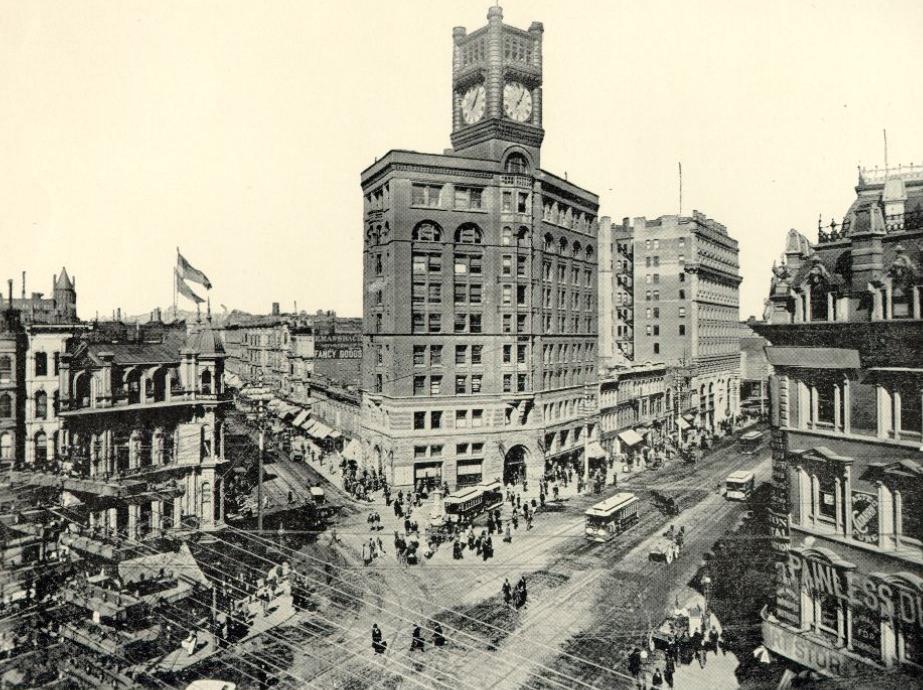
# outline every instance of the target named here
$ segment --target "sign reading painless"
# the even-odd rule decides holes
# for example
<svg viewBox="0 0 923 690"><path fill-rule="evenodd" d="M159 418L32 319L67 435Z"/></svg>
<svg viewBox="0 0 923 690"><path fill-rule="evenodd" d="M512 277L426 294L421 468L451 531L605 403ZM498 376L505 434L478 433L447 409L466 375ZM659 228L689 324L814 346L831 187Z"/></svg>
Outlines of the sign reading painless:
<svg viewBox="0 0 923 690"><path fill-rule="evenodd" d="M315 336L315 359L362 359L362 334L341 333L343 334L319 334Z"/></svg>

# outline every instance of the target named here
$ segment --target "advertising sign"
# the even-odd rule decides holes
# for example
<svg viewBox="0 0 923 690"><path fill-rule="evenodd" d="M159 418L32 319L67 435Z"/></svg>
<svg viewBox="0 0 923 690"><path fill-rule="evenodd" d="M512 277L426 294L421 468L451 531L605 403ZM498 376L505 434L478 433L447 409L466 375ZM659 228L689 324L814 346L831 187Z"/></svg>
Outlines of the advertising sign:
<svg viewBox="0 0 923 690"><path fill-rule="evenodd" d="M345 334L320 334L315 337L315 359L362 359L362 334Z"/></svg>

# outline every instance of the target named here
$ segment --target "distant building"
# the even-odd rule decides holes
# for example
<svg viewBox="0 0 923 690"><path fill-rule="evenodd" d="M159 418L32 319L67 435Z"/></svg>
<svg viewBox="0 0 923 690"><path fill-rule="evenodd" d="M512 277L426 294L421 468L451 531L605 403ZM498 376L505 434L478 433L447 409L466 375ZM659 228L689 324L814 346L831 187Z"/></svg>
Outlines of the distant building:
<svg viewBox="0 0 923 690"><path fill-rule="evenodd" d="M764 323L751 323L752 328L771 343L766 353L773 368L770 384L774 490L771 507L778 567L778 589L763 621L763 644L795 673L809 669L824 676L861 677L855 686L873 687L885 670L905 673L906 687L916 686L923 663L923 462L923 327L920 320L923 295L923 169L861 173L855 199L841 222L821 231L815 244L794 229L788 233L782 262L774 266Z"/></svg>
<svg viewBox="0 0 923 690"><path fill-rule="evenodd" d="M616 225L605 220L600 234L608 269L600 273L600 291L608 294L601 302L600 364L610 366L628 363L661 362L683 370L686 387L676 399L677 410L687 421L709 431L726 430L739 414L740 364L738 298L739 276L738 244L723 225L694 210L692 217L666 216L651 220L642 217Z"/></svg>
<svg viewBox="0 0 923 690"><path fill-rule="evenodd" d="M748 322L743 322L741 326L740 337L741 374L740 395L742 412L754 416L763 417L768 414L769 406L768 389L771 370L765 349L769 344L767 340L755 333Z"/></svg>
<svg viewBox="0 0 923 690"><path fill-rule="evenodd" d="M673 427L673 393L670 387L671 378L666 365L662 363L652 364L638 364L612 368L603 373L600 380L599 407L600 443L610 458L620 457L622 462L632 465L643 459L655 445L667 435Z"/></svg>
<svg viewBox="0 0 923 690"><path fill-rule="evenodd" d="M598 196L541 168L542 118L542 25L536 21L526 31L504 24L500 6L489 7L487 26L471 33L455 28L452 68L452 150L434 155L393 149L361 173L364 200L364 288L363 433L365 461L397 486L445 482L451 487L522 475L541 476L550 462L582 464L587 436L596 440L596 366L597 358L596 251Z"/></svg>
<svg viewBox="0 0 923 690"><path fill-rule="evenodd" d="M52 278L52 290L51 297L46 298L43 293L34 292L27 298L26 293L26 275L23 271L22 288L22 294L20 298L12 298L11 293L5 301L0 295L0 311L11 308L19 310L23 324L72 324L78 322L77 311L76 280L71 278L63 267L60 273Z"/></svg>

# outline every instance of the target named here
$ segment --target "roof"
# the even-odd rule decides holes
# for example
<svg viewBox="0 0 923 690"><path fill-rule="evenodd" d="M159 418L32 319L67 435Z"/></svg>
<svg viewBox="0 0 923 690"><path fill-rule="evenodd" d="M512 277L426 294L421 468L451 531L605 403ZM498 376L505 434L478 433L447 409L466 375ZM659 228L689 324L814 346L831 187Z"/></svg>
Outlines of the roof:
<svg viewBox="0 0 923 690"><path fill-rule="evenodd" d="M127 341L115 342L96 342L78 341L72 352L75 364L79 365L88 363L99 366L103 364L102 354L111 353L113 363L125 365L180 362L180 352L185 346L185 334L180 331L165 330L163 334L163 339L159 342Z"/></svg>
<svg viewBox="0 0 923 690"><path fill-rule="evenodd" d="M859 369L861 365L858 350L839 348L828 348L772 346L765 349L769 362L774 366L815 369Z"/></svg>
<svg viewBox="0 0 923 690"><path fill-rule="evenodd" d="M120 578L126 583L137 582L157 575L162 568L165 573L173 572L175 578L188 582L192 581L210 588L211 584L203 573L191 552L188 545L183 543L178 552L164 552L147 555L120 562L118 568Z"/></svg>
<svg viewBox="0 0 923 690"><path fill-rule="evenodd" d="M631 504L638 501L637 497L633 493L625 492L621 492L593 506L585 511L585 515L592 516L600 516L605 515L617 509Z"/></svg>
<svg viewBox="0 0 923 690"><path fill-rule="evenodd" d="M727 476L726 481L741 482L748 481L754 477L753 472L747 471L739 470L734 472Z"/></svg>
<svg viewBox="0 0 923 690"><path fill-rule="evenodd" d="M66 268L62 267L62 270L55 282L54 288L62 290L74 290L74 285L67 273Z"/></svg>
<svg viewBox="0 0 923 690"><path fill-rule="evenodd" d="M191 333L188 338L188 347L202 355L209 356L217 356L225 354L225 348L220 336L216 330L212 328L210 322L202 328Z"/></svg>

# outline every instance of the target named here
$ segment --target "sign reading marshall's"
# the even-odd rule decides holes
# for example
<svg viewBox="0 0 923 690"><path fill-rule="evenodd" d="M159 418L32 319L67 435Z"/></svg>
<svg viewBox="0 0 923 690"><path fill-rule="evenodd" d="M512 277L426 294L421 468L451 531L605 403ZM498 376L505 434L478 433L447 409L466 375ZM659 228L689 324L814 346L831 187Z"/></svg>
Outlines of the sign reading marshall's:
<svg viewBox="0 0 923 690"><path fill-rule="evenodd" d="M315 359L362 359L362 334L344 334L319 334L315 336Z"/></svg>

